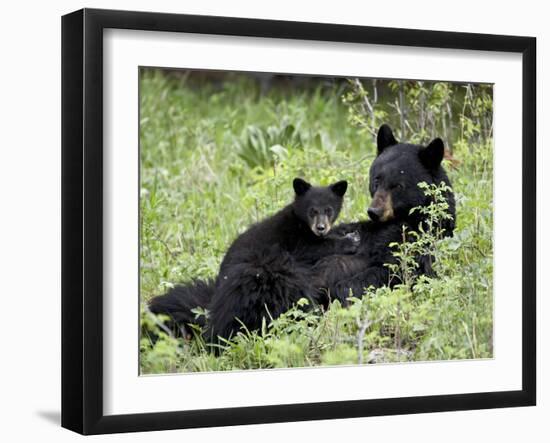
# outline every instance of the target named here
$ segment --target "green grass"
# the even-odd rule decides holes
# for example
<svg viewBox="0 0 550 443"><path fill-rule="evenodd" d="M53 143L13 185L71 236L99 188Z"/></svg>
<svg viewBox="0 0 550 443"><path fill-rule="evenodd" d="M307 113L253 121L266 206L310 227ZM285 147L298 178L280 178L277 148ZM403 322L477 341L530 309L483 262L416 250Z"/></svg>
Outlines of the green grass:
<svg viewBox="0 0 550 443"><path fill-rule="evenodd" d="M319 185L346 178L350 183L340 221L365 220L368 203L368 170L375 154L374 138L358 121L357 109L341 99L349 90L345 82L309 82L274 86L265 92L253 78L235 74L218 81L143 69L140 82L141 228L140 282L143 329L154 327L154 320L144 309L147 300L175 284L195 278L214 277L225 251L237 235L253 223L275 212L293 199L292 180L297 175ZM243 331L216 356L205 351L203 340L177 340L163 333L154 346L144 334L141 341L141 372L153 373L348 364L399 361L492 357L492 139L483 135L480 117L487 105L470 99L459 86L452 86L452 109L458 110L449 122L456 168L446 163L457 199L458 223L454 238L438 243L437 279L420 281L412 288L371 290L346 309L335 303L325 312L294 309L273 322L267 321L262 332ZM385 101L378 104L379 115L394 125L398 124L391 111L393 88L387 88ZM411 104L408 118L414 119L415 107L413 85L407 93ZM444 117L434 112L437 123Z"/></svg>

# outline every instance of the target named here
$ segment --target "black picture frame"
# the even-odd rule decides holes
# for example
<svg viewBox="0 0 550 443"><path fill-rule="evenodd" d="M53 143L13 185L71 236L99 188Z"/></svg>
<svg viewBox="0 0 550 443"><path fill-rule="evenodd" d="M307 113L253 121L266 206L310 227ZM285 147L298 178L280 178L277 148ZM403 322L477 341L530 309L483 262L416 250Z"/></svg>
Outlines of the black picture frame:
<svg viewBox="0 0 550 443"><path fill-rule="evenodd" d="M536 405L536 38L525 37L386 28L158 13L83 9L64 16L62 20L62 426L83 434L94 434L342 418ZM522 54L522 123L522 241L522 389L517 391L491 392L300 404L292 404L106 416L103 412L103 300L102 296L103 242L103 111L103 30L107 28L309 40L505 52Z"/></svg>

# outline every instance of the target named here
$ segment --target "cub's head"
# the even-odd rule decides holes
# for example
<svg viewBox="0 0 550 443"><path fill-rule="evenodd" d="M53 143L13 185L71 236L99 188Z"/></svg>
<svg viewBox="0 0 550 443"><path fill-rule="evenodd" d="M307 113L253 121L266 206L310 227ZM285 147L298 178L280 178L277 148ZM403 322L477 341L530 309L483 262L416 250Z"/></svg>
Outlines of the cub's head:
<svg viewBox="0 0 550 443"><path fill-rule="evenodd" d="M414 207L427 204L428 200L423 191L418 187L418 183L423 182L430 184L443 180L448 183L448 179L441 166L444 153L444 145L439 137L426 146L398 143L388 125L381 125L377 137L378 155L370 167L369 188L372 199L368 212L369 217L374 221L384 222L394 219L404 219L408 217L410 210Z"/></svg>
<svg viewBox="0 0 550 443"><path fill-rule="evenodd" d="M340 181L326 187L317 187L312 185L300 178L295 178L293 184L295 195L295 200L293 205L293 209L296 216L306 224L316 236L323 237L329 233L333 224L337 218L341 209L344 195L347 189L347 181Z"/></svg>

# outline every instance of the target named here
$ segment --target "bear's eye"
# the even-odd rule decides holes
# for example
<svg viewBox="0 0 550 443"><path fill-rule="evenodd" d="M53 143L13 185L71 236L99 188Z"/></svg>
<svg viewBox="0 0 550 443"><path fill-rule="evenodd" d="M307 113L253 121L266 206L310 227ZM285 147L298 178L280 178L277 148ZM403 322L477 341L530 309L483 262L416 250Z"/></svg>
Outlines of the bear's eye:
<svg viewBox="0 0 550 443"><path fill-rule="evenodd" d="M326 215L330 217L330 215L331 217L333 212L332 208L329 207L324 210L326 211L324 211Z"/></svg>
<svg viewBox="0 0 550 443"><path fill-rule="evenodd" d="M404 186L401 184L395 184L392 188L399 191L404 189Z"/></svg>
<svg viewBox="0 0 550 443"><path fill-rule="evenodd" d="M310 216L314 217L315 216L319 214L319 211L317 209L313 208L311 209L310 210Z"/></svg>
<svg viewBox="0 0 550 443"><path fill-rule="evenodd" d="M375 191L378 188L379 184L379 178L377 177L375 177L373 181L373 187Z"/></svg>

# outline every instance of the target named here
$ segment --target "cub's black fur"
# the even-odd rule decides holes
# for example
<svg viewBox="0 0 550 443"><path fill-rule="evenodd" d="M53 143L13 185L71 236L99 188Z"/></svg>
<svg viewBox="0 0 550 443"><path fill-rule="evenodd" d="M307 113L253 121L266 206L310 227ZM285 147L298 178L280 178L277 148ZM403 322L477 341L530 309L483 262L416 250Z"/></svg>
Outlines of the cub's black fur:
<svg viewBox="0 0 550 443"><path fill-rule="evenodd" d="M293 202L272 216L252 226L233 242L222 261L218 277L212 283L196 282L174 288L165 295L154 298L150 304L150 310L154 313L168 314L180 329L188 323L197 323L190 309L198 306L208 308L207 341L213 341L217 337L228 338L243 326L250 330L260 329L263 319L276 318L288 309L302 297L314 299L316 291L312 284L310 270L312 265L327 255L342 255L355 252L358 241L352 236L335 237L330 234L332 226L341 209L344 195L347 189L347 181L341 181L326 187L315 187L297 177L293 183L295 198Z"/></svg>
<svg viewBox="0 0 550 443"><path fill-rule="evenodd" d="M169 320L163 324L171 331L174 336L182 336L186 337L192 335L188 325L191 323L201 326L205 326L205 317L197 315L191 311L198 307L206 307L212 298L215 286L213 280L196 280L184 285L178 285L171 289L165 295L161 295L153 298L149 304L150 311L156 314L163 314L168 316ZM153 333L148 335L153 337Z"/></svg>
<svg viewBox="0 0 550 443"><path fill-rule="evenodd" d="M372 286L377 287L395 284L390 278L389 269L383 264L395 262L389 243L402 241L403 225L409 230L417 230L424 217L417 212L410 214L412 207L429 205L430 200L418 186L418 183L438 184L443 182L450 187L450 180L441 164L444 154L444 144L438 137L426 146L415 145L397 142L389 126L381 125L377 137L378 153L370 169L369 186L372 202L367 211L370 219L362 222L340 225L334 232L358 231L361 241L356 254L346 256L336 255L324 258L315 265L316 285L321 288L321 298L326 305L331 299L338 299L345 304L351 290L354 296L360 297L366 287ZM449 207L448 211L452 218L443 222L444 235L452 237L455 226L455 202L453 192L448 192L445 196ZM419 274L433 275L430 257L419 257Z"/></svg>

